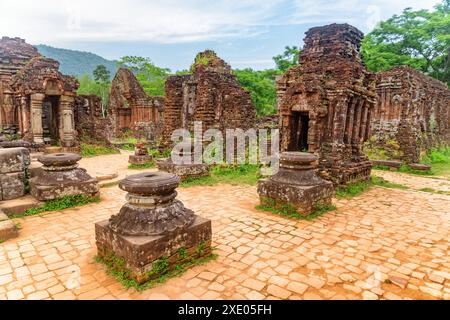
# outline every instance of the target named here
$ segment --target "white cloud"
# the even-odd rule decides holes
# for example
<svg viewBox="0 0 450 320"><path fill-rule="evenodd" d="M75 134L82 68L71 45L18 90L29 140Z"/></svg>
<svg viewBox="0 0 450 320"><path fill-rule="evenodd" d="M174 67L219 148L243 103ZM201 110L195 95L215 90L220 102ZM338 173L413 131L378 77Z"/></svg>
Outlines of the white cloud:
<svg viewBox="0 0 450 320"><path fill-rule="evenodd" d="M50 43L61 41L86 40L99 41L150 41L162 43L168 43L217 39L238 36L250 36L258 33L256 25L263 24L271 19L273 8L283 0L267 1L248 0L244 1L232 0L219 1L215 3L205 0L166 1L160 0L145 1L141 0L124 1L120 0L99 0L95 1L87 0L58 1L46 0L35 1L31 0L0 0L0 33L12 36L16 35L27 38L31 43L44 42Z"/></svg>
<svg viewBox="0 0 450 320"><path fill-rule="evenodd" d="M0 35L17 36L25 38L32 43L41 43L56 44L60 42L87 41L146 41L158 43L175 43L250 37L266 32L268 26L277 25L314 23L347 22L364 29L364 25L374 21L373 13L366 9L370 6L380 9L381 18L385 19L396 13L400 13L406 6L431 8L439 0L371 0L367 1L349 0L326 1L322 0L218 0L214 1L204 0L71 0L0 0Z"/></svg>

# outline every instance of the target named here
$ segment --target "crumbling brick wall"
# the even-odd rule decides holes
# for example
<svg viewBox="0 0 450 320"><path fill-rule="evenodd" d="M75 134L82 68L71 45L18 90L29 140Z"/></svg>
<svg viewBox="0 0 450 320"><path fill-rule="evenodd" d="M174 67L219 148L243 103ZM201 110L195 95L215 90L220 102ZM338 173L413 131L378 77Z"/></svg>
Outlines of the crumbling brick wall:
<svg viewBox="0 0 450 320"><path fill-rule="evenodd" d="M120 68L117 73L112 83L111 88L109 104L109 113L112 120L115 136L119 136L123 133L129 130L134 131L136 134L145 136L149 141L156 141L161 137L163 129L164 97L152 97L147 95L132 72L124 68Z"/></svg>
<svg viewBox="0 0 450 320"><path fill-rule="evenodd" d="M95 95L81 95L76 97L75 102L75 122L78 135L80 139L95 142L105 143L107 144L111 142L113 138L113 127L111 118L105 116L103 110L102 99Z"/></svg>
<svg viewBox="0 0 450 320"><path fill-rule="evenodd" d="M386 151L387 156L410 163L419 162L421 154L442 143L450 144L450 91L447 85L416 70L406 66L401 66L388 71L377 74L377 87L378 101L373 115L372 128L373 136L370 142L370 147L379 147Z"/></svg>
<svg viewBox="0 0 450 320"><path fill-rule="evenodd" d="M17 104L14 100L14 93L10 83L13 77L33 58L39 56L39 54L36 48L26 43L24 39L4 37L0 39L0 132L3 132L8 135L15 135L19 129L19 122L17 108Z"/></svg>
<svg viewBox="0 0 450 320"><path fill-rule="evenodd" d="M282 151L306 151L317 154L320 159L320 167L323 175L337 184L346 184L351 182L370 179L371 165L368 158L362 152L363 142L370 138L370 124L375 102L375 76L365 68L360 55L360 46L364 33L347 24L333 24L310 29L306 34L305 45L300 57L300 64L290 70L282 77L277 80L278 107L280 116L281 144Z"/></svg>
<svg viewBox="0 0 450 320"><path fill-rule="evenodd" d="M194 127L194 122L199 121L203 122L203 130L214 129L219 129L225 134L226 129L239 129L247 130L255 127L256 115L256 110L252 102L249 92L241 87L236 77L232 72L231 67L222 60L213 51L209 50L198 54L190 74L169 77L166 83L166 96L165 127L164 142L167 146L171 145L171 135L175 129L186 129L193 133Z"/></svg>

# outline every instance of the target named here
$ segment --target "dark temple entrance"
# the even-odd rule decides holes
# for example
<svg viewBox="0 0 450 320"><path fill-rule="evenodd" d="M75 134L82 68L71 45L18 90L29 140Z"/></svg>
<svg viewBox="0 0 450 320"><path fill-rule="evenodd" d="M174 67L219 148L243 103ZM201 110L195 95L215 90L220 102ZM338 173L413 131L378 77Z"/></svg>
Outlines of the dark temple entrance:
<svg viewBox="0 0 450 320"><path fill-rule="evenodd" d="M307 152L309 148L308 142L309 126L309 122L310 120L308 112L293 112L291 120L291 137L290 142L289 151L293 151L298 152L298 151Z"/></svg>
<svg viewBox="0 0 450 320"><path fill-rule="evenodd" d="M45 144L54 145L58 144L59 138L59 111L58 113L59 105L59 96L47 96L44 101L43 104L42 123L44 140Z"/></svg>

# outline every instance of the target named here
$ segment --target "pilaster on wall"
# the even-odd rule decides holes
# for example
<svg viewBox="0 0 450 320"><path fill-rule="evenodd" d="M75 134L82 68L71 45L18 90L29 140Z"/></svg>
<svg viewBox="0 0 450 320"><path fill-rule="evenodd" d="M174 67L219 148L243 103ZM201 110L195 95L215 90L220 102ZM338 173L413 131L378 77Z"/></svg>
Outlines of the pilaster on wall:
<svg viewBox="0 0 450 320"><path fill-rule="evenodd" d="M44 94L37 93L31 95L31 127L33 135L34 142L40 144L44 144L43 131L42 119L43 111L43 102L45 98Z"/></svg>
<svg viewBox="0 0 450 320"><path fill-rule="evenodd" d="M63 147L73 147L75 144L75 138L74 117L74 113L73 109L74 103L74 97L62 95L60 99L59 111L60 113L60 121L59 125L60 137Z"/></svg>

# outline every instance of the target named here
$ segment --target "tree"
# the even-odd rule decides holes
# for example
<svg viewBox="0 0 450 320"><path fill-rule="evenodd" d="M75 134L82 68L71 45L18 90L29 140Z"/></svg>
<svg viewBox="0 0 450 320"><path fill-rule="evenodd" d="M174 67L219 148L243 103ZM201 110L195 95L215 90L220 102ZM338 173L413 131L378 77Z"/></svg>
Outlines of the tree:
<svg viewBox="0 0 450 320"><path fill-rule="evenodd" d="M299 58L301 50L297 47L295 46L289 47L291 46L286 46L283 54L273 57L274 62L275 61L277 68L280 72L285 72L292 67L298 64L299 62Z"/></svg>
<svg viewBox="0 0 450 320"><path fill-rule="evenodd" d="M246 89L250 92L252 100L257 110L257 115L262 116L271 115L276 113L276 100L275 77L278 71L269 69L270 70L256 71L249 69L237 70L234 71L242 87Z"/></svg>
<svg viewBox="0 0 450 320"><path fill-rule="evenodd" d="M99 83L108 83L110 80L110 71L103 65L98 65L94 71L93 72L94 80Z"/></svg>
<svg viewBox="0 0 450 320"><path fill-rule="evenodd" d="M442 4L438 5L433 11L424 10L414 11L410 8L405 9L401 15L395 15L388 20L379 24L363 41L362 50L363 59L370 70L377 72L387 70L400 65L407 65L447 83L450 85L449 57L450 39L450 0L444 0Z"/></svg>
<svg viewBox="0 0 450 320"><path fill-rule="evenodd" d="M142 86L146 93L152 96L165 96L165 82L167 78L170 74L170 69L164 68L159 67L153 64L149 58L140 57L134 56L126 56L121 58L117 65L120 67L124 67L132 71Z"/></svg>

